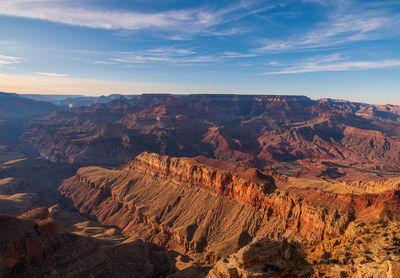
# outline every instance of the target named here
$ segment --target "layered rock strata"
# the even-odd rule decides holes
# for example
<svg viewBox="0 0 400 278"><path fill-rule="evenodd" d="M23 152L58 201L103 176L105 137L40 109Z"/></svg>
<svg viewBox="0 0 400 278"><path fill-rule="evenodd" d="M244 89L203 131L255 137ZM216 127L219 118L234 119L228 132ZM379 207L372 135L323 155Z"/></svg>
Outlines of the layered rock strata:
<svg viewBox="0 0 400 278"><path fill-rule="evenodd" d="M104 225L116 225L127 234L138 236L147 241L183 252L203 253L207 261L215 261L218 257L227 255L257 237L285 237L303 240L329 239L343 234L350 223L356 220L367 222L377 221L381 219L397 219L400 211L399 191L392 190L383 193L341 194L325 191L291 187L276 189L274 176L252 169L241 172L231 172L213 167L188 158L171 158L154 154L143 153L137 157L123 170L109 170L97 167L81 168L74 177L64 181L60 188L61 193L72 201L74 205L80 212L94 216ZM278 176L279 182L282 183L282 177Z"/></svg>

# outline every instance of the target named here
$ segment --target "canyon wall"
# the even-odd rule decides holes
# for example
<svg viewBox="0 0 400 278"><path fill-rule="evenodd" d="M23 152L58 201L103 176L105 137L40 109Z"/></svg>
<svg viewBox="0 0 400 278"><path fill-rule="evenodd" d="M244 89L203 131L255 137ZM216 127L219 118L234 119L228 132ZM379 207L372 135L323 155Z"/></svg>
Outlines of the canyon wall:
<svg viewBox="0 0 400 278"><path fill-rule="evenodd" d="M95 160L98 165L116 166L127 162L144 151L174 156L203 156L231 162L245 161L260 169L273 168L285 174L347 180L358 180L399 171L400 131L399 110L392 107L371 105L344 101L324 100L314 100L301 96L208 95L189 95L185 96L161 95L142 95L134 98L122 97L106 103L100 103L85 107L74 108L68 111L56 111L42 118L32 120L24 129L21 140L32 145L54 162L78 163L82 165L92 165Z"/></svg>
<svg viewBox="0 0 400 278"><path fill-rule="evenodd" d="M59 190L65 197L69 198L80 212L94 216L104 225L115 225L122 229L124 233L137 236L144 240L164 247L178 250L184 253L202 253L206 261L212 262L219 257L229 254L257 237L290 238L305 240L329 239L343 234L350 223L354 221L372 222L384 219L394 220L399 218L400 208L399 191L391 190L382 193L342 194L326 191L294 187L295 182L290 181L291 186L276 188L274 176L255 169L249 169L242 172L232 172L201 163L197 159L183 158L173 158L143 152L121 170L109 170L98 167L80 168L76 175L64 181ZM277 176L282 184L283 177Z"/></svg>

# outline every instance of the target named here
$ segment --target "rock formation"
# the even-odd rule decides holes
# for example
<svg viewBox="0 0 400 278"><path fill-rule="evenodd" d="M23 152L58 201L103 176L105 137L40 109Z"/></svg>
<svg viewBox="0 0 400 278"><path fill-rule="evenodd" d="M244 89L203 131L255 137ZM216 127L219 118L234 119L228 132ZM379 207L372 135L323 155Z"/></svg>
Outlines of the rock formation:
<svg viewBox="0 0 400 278"><path fill-rule="evenodd" d="M254 169L237 172L228 171L204 164L195 159L183 158L173 158L153 154L143 153L137 157L122 170L109 170L97 167L81 168L74 177L64 181L60 188L61 193L72 201L74 205L80 212L95 216L102 225L116 225L126 234L139 236L145 241L155 243L163 247L178 250L183 253L202 253L205 261L212 262L219 258L227 255L248 243L254 238L268 237L296 239L302 241L310 241L333 238L344 234L350 223L356 220L368 223L381 220L397 220L400 210L399 191L390 190L379 193L336 193L325 190L318 190L293 186L294 182L287 180L285 186L282 176L264 173Z"/></svg>
<svg viewBox="0 0 400 278"><path fill-rule="evenodd" d="M62 162L92 164L94 160L99 164L117 166L128 161L140 153L145 151L174 156L185 156L192 157L200 155L231 162L246 161L259 168L273 168L282 173L298 176L309 176L330 179L353 180L369 178L399 171L400 131L399 121L400 111L396 107L378 106L343 101L323 100L314 100L300 96L203 95L174 96L170 95L143 95L133 98L121 98L102 104L96 104L67 112L57 111L43 118L32 121L21 138L39 149L53 161Z"/></svg>
<svg viewBox="0 0 400 278"><path fill-rule="evenodd" d="M232 255L217 262L207 275L207 278L259 278L282 277L309 277L313 274L313 269L306 261L302 251L296 244L290 244L286 241L275 241L267 239L260 239L242 248Z"/></svg>
<svg viewBox="0 0 400 278"><path fill-rule="evenodd" d="M59 206L50 208L40 208L29 211L18 217L14 217L6 214L0 215L0 233L1 237L0 252L0 277L7 277L138 277L163 277L172 271L172 265L168 258L167 252L144 243L139 239L124 237L115 229L105 229L79 215L63 211ZM75 226L70 224L75 222Z"/></svg>

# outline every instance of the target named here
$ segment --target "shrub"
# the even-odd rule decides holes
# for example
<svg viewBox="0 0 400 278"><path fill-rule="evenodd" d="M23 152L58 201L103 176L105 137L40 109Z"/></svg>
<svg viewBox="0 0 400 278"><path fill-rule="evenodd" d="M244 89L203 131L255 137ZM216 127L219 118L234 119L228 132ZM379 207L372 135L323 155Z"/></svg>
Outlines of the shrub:
<svg viewBox="0 0 400 278"><path fill-rule="evenodd" d="M336 259L331 259L326 262L328 263L335 264L339 264L339 261Z"/></svg>
<svg viewBox="0 0 400 278"><path fill-rule="evenodd" d="M383 228L387 227L388 225L388 221L385 221L381 220L380 222L379 220L380 227Z"/></svg>
<svg viewBox="0 0 400 278"><path fill-rule="evenodd" d="M331 257L331 253L326 251L324 251L323 255L320 257L325 260L329 260Z"/></svg>

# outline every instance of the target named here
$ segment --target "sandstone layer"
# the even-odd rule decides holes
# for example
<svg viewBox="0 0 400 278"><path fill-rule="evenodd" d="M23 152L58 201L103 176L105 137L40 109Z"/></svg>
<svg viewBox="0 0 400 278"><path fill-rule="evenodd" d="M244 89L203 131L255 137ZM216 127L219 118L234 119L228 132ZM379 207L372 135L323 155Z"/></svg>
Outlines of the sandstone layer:
<svg viewBox="0 0 400 278"><path fill-rule="evenodd" d="M64 181L59 190L66 197L72 200L73 204L80 212L95 216L102 225L116 225L126 234L138 236L144 240L166 248L178 250L183 253L194 254L201 253L203 260L210 262L229 254L248 243L254 238L268 237L296 239L302 241L310 241L333 238L344 234L349 225L356 220L368 223L381 220L397 220L400 210L399 192L393 189L378 193L371 193L367 191L357 194L347 192L342 194L314 189L295 187L293 181L285 179L280 175L264 173L254 169L237 172L228 171L204 164L195 159L183 158L173 158L153 154L143 153L137 157L122 170L109 170L97 167L80 168L75 176Z"/></svg>

